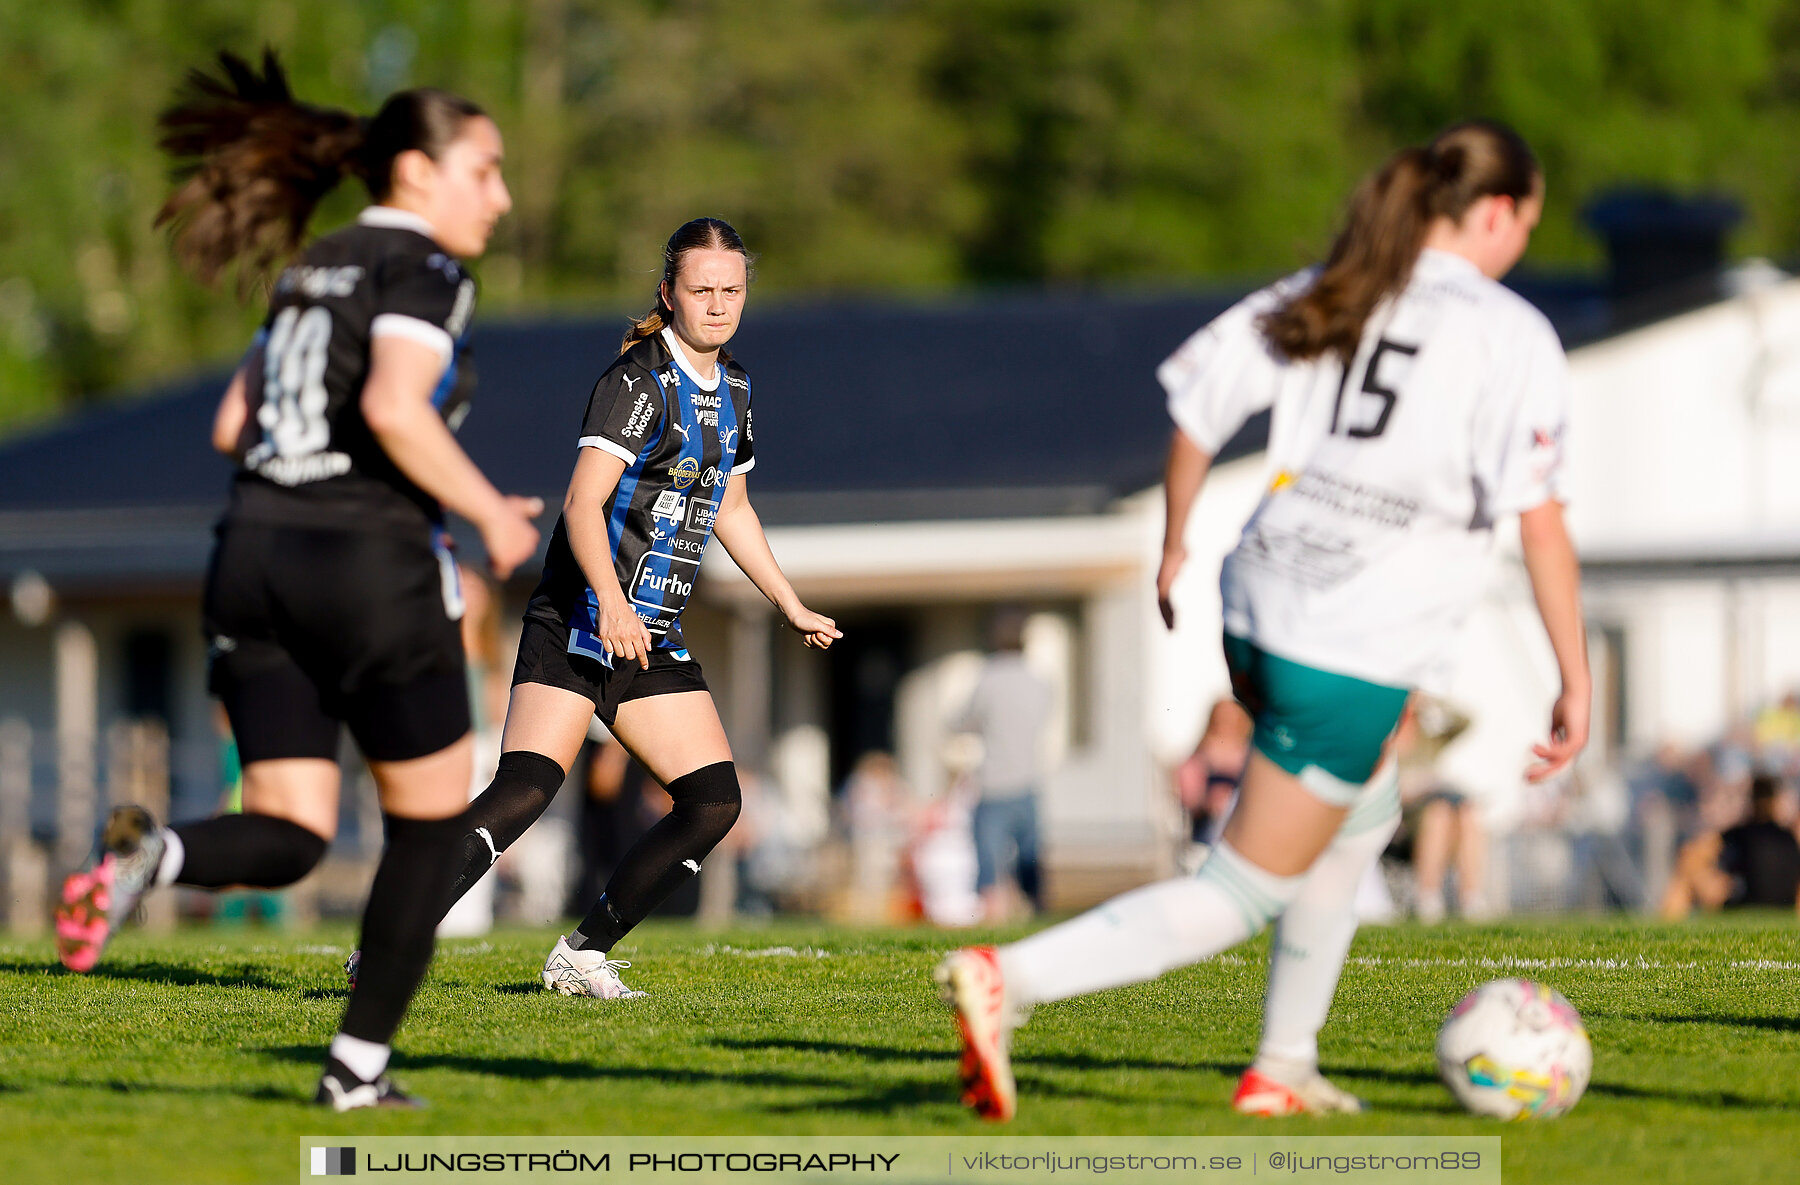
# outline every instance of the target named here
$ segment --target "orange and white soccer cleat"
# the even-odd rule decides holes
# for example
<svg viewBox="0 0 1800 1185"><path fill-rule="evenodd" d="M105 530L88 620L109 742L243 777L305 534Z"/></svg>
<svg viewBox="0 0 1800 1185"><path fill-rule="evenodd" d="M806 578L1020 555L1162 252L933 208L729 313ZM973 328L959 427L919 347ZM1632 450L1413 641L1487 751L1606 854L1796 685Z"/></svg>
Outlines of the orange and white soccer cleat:
<svg viewBox="0 0 1800 1185"><path fill-rule="evenodd" d="M933 973L944 1001L954 1009L964 1045L959 1071L964 1090L961 1101L986 1119L1004 1123L1016 1114L1016 1086L1010 1062L1011 1033L1023 1022L1022 1010L1008 997L996 947L981 946L960 949L945 958Z"/></svg>
<svg viewBox="0 0 1800 1185"><path fill-rule="evenodd" d="M1309 1073L1298 1075L1291 1081L1273 1076L1252 1066L1243 1073L1232 1101L1233 1109L1243 1114L1272 1117L1302 1114L1359 1113L1365 1110L1361 1100L1335 1086L1313 1068Z"/></svg>

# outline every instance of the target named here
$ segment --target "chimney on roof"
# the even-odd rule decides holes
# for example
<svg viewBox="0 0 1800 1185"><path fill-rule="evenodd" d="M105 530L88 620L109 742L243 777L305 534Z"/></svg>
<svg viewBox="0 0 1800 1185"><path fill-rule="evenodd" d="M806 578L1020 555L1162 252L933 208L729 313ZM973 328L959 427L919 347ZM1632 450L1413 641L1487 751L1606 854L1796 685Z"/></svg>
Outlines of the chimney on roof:
<svg viewBox="0 0 1800 1185"><path fill-rule="evenodd" d="M1727 236L1743 218L1743 208L1735 200L1721 196L1680 196L1669 191L1645 188L1620 188L1604 193L1583 208L1582 219L1605 241L1609 262L1608 292L1615 329L1646 323L1721 299Z"/></svg>

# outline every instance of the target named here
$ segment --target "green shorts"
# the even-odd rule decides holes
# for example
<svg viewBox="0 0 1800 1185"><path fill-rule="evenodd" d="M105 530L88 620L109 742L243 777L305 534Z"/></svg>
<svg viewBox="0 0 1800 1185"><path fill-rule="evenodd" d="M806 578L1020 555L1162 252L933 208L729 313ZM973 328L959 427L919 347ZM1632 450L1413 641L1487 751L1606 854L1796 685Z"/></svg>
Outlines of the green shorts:
<svg viewBox="0 0 1800 1185"><path fill-rule="evenodd" d="M1385 743L1398 724L1410 690L1381 685L1299 664L1270 654L1244 639L1227 634L1223 641L1233 692L1254 718L1253 747L1327 802L1344 807L1353 804L1377 769Z"/></svg>

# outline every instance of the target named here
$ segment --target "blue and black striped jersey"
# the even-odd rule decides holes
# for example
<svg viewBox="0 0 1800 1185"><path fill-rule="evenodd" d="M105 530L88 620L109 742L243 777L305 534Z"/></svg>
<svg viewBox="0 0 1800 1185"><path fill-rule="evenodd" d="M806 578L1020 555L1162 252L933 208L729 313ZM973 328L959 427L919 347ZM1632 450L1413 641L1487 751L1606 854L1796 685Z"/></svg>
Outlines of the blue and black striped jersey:
<svg viewBox="0 0 1800 1185"><path fill-rule="evenodd" d="M249 356L246 393L249 414L227 519L283 525L408 532L442 522L441 506L394 465L370 430L360 408L374 339L385 336L408 337L438 352L444 367L431 401L454 430L467 410L475 379L466 341L475 301L475 283L431 237L431 226L413 213L376 205L365 210L355 225L318 239L276 278L268 315Z"/></svg>
<svg viewBox="0 0 1800 1185"><path fill-rule="evenodd" d="M680 616L690 597L728 480L754 467L754 448L749 379L734 361L722 359L711 382L694 373L667 329L628 348L599 379L591 395L578 444L616 455L627 466L605 508L609 542L620 587L660 648L681 649ZM568 651L607 661L595 632L599 601L569 548L565 523L560 518L551 539L543 577L527 613L569 630Z"/></svg>

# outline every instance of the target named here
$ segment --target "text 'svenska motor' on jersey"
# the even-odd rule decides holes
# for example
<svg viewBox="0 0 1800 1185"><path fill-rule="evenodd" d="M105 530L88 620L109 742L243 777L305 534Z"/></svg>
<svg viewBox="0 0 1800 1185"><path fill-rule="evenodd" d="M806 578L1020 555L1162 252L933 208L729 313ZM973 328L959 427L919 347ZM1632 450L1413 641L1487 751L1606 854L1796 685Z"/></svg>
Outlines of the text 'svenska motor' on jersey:
<svg viewBox="0 0 1800 1185"><path fill-rule="evenodd" d="M702 378L691 368L669 330L635 343L602 374L590 397L578 445L607 451L627 466L604 509L615 574L629 603L661 648L681 649L680 617L694 589L703 552L712 533L728 479L755 466L749 376L733 361L721 360L711 381ZM580 570L567 541L566 522L558 520L546 560L546 571L529 612L569 629L569 651L607 661L597 635L598 598Z"/></svg>

